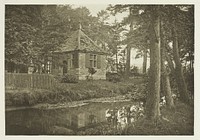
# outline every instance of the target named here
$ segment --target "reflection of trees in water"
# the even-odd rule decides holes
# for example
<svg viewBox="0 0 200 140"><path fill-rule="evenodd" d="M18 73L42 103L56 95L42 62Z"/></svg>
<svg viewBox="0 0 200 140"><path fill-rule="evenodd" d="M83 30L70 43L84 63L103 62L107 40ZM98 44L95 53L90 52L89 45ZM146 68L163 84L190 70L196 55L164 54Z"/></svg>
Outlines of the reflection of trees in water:
<svg viewBox="0 0 200 140"><path fill-rule="evenodd" d="M122 130L126 128L129 125L134 125L134 124L139 118L143 117L144 109L142 101L141 103L135 105L129 106L131 105L127 106L123 106L122 108L118 108L108 109L105 111L105 116L107 121L113 128L122 129Z"/></svg>
<svg viewBox="0 0 200 140"><path fill-rule="evenodd" d="M32 109L13 111L6 112L6 134L38 134L53 134L52 129L55 131L54 129L58 129L63 128L62 130L66 130L67 129L76 131L81 128L85 129L85 127L92 127L102 122L106 122L105 111L108 106L113 107L117 107L125 105L130 103L124 103L102 104L98 103L100 104L91 104L87 106L74 108L66 109L45 110L43 109Z"/></svg>
<svg viewBox="0 0 200 140"><path fill-rule="evenodd" d="M67 122L69 123L65 124L71 128L77 129L80 128L85 127L96 124L96 123L105 121L105 110L103 110L105 109L101 110L97 112L94 113L96 114L92 113L84 112L77 114L67 114L66 117L68 121Z"/></svg>
<svg viewBox="0 0 200 140"><path fill-rule="evenodd" d="M105 109L102 109L98 110L94 112L95 111L91 112L84 112L79 114L79 123L78 127L79 126L78 128L85 127L97 124L97 123L104 122L106 121L105 114ZM83 115L80 115L81 114Z"/></svg>
<svg viewBox="0 0 200 140"><path fill-rule="evenodd" d="M89 114L89 124L93 124L97 122L97 117L95 115L91 114L90 116Z"/></svg>

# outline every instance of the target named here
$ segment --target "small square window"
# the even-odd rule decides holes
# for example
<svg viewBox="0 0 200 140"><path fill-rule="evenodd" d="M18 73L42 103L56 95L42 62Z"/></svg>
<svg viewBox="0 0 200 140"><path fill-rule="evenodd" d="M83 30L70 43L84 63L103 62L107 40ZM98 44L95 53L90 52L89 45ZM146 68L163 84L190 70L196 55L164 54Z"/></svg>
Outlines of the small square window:
<svg viewBox="0 0 200 140"><path fill-rule="evenodd" d="M97 55L91 54L90 53L89 60L89 65L91 68L95 67L96 69L97 65Z"/></svg>

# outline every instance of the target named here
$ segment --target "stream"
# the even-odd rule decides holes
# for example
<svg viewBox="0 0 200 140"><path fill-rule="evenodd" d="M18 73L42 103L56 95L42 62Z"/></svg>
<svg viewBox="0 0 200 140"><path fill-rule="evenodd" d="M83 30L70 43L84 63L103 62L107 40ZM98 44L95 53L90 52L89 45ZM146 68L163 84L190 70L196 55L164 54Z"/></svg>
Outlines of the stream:
<svg viewBox="0 0 200 140"><path fill-rule="evenodd" d="M77 133L78 131L83 130L89 127L90 128L100 124L101 123L107 122L105 113L107 109L121 108L124 106L130 106L135 104L137 104L132 101L127 101L123 102L92 102L88 104L81 106L61 108L51 109L40 109L32 108L6 111L6 135L46 135L67 134L72 135Z"/></svg>

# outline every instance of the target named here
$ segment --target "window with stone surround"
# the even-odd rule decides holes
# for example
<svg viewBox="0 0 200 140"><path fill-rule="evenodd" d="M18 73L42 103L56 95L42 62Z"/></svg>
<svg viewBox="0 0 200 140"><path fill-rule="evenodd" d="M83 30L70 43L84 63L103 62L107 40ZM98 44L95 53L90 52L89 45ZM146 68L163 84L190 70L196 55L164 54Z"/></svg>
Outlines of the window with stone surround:
<svg viewBox="0 0 200 140"><path fill-rule="evenodd" d="M68 66L69 68L73 68L73 60L74 62L73 58L73 54L69 54L68 59Z"/></svg>
<svg viewBox="0 0 200 140"><path fill-rule="evenodd" d="M85 67L88 68L95 68L100 69L101 67L101 55L97 54L90 53L86 53L85 57L86 55L85 62Z"/></svg>
<svg viewBox="0 0 200 140"><path fill-rule="evenodd" d="M97 66L97 55L93 54L90 54L90 61L89 59L90 63L90 67L92 68L96 68Z"/></svg>
<svg viewBox="0 0 200 140"><path fill-rule="evenodd" d="M78 53L72 53L70 54L69 55L68 60L68 64L69 68L78 68L79 66L78 57Z"/></svg>

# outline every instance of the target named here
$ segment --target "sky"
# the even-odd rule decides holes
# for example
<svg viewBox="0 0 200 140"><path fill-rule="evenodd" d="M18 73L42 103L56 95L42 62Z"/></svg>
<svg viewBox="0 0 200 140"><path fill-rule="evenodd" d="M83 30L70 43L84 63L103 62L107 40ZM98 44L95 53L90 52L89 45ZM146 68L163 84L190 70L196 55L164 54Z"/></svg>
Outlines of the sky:
<svg viewBox="0 0 200 140"><path fill-rule="evenodd" d="M106 9L108 6L108 4L82 4L80 5L73 5L73 7L79 7L83 6L88 8L90 11L92 15L93 16L97 16L97 13L101 11L102 10L106 10ZM118 14L115 16L110 17L110 20L109 18L108 23L112 24L115 20L115 18L118 22L123 21L121 20L129 14L125 12L123 13Z"/></svg>
<svg viewBox="0 0 200 140"><path fill-rule="evenodd" d="M106 10L106 7L109 5L105 4L83 4L81 5L76 5L79 6L84 6L88 8L93 16L97 16L97 13L102 10Z"/></svg>

